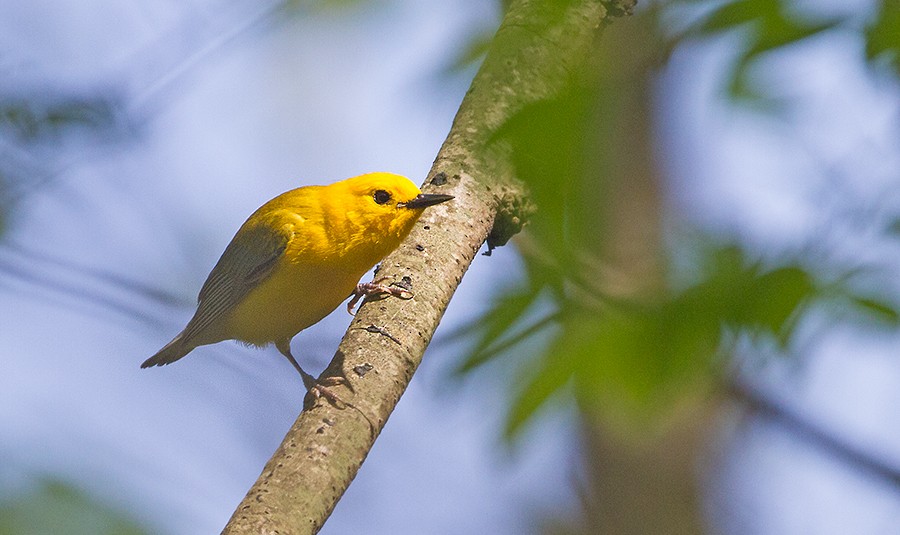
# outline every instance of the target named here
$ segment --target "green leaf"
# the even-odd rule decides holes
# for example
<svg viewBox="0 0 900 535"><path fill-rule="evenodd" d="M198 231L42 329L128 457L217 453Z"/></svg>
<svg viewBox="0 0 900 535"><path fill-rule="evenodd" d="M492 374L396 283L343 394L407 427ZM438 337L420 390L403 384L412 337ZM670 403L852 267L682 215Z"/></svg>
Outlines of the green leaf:
<svg viewBox="0 0 900 535"><path fill-rule="evenodd" d="M866 58L872 60L884 57L897 73L900 74L900 0L881 0L878 13L873 22L865 31L866 47Z"/></svg>
<svg viewBox="0 0 900 535"><path fill-rule="evenodd" d="M344 13L349 14L366 7L374 2L370 0L314 0L310 1L306 0L288 0L284 6L285 10L290 10L307 15L311 12L315 14L339 14Z"/></svg>
<svg viewBox="0 0 900 535"><path fill-rule="evenodd" d="M715 317L721 323L739 331L746 330L769 333L778 337L785 345L791 336L795 319L807 303L822 296L822 289L816 284L810 272L798 264L787 264L765 271L759 262L749 262L741 250L732 246L726 246L706 253L710 259L709 266L704 274L705 278L678 297L685 314L689 310L706 310L709 314L708 320Z"/></svg>
<svg viewBox="0 0 900 535"><path fill-rule="evenodd" d="M806 306L823 295L811 273L798 264L788 263L767 270L758 262L750 262L740 248L731 245L709 249L702 276L697 283L671 295L657 295L655 300L645 303L625 302L596 309L564 299L558 302L560 314L546 317L532 326L537 330L557 323L558 331L540 360L538 370L517 398L508 423L509 435L514 435L539 409L574 377L574 393L580 406L608 420L631 425L644 425L668 414L680 400L690 398L707 384L720 361L727 327L737 331L770 335L786 346L791 338L797 318L801 316ZM868 307L888 318L892 318L890 307L872 302ZM532 334L527 329L507 340L517 344Z"/></svg>
<svg viewBox="0 0 900 535"><path fill-rule="evenodd" d="M761 111L779 111L777 102L766 98L751 87L749 72L751 65L765 53L787 47L846 23L846 19L834 19L822 22L807 21L803 16L792 14L783 0L737 0L723 5L685 32L685 37L695 36L704 37L719 33L741 29L745 31L745 44L743 49L734 60L728 83L728 93L734 100L743 104L752 104Z"/></svg>
<svg viewBox="0 0 900 535"><path fill-rule="evenodd" d="M451 339L463 337L475 337L475 342L471 351L463 360L456 370L456 374L464 374L494 358L514 344L507 343L500 347L496 347L499 340L505 336L509 336L513 327L523 319L528 310L538 297L540 289L533 287L528 287L509 292L498 297L486 313L461 327L449 335ZM524 335L517 337L513 337L517 343L534 334L534 329L524 329Z"/></svg>
<svg viewBox="0 0 900 535"><path fill-rule="evenodd" d="M64 533L70 535L139 535L148 533L126 515L94 501L72 486L53 480L41 481L35 492L0 503L0 534L19 535L36 535Z"/></svg>
<svg viewBox="0 0 900 535"><path fill-rule="evenodd" d="M815 24L806 24L801 21L779 18L765 19L763 25L758 29L756 42L750 47L748 58L753 59L761 54L777 48L781 48L795 44L800 41L832 29L840 25L843 21L838 19Z"/></svg>
<svg viewBox="0 0 900 535"><path fill-rule="evenodd" d="M459 73L481 62L486 54L493 40L496 28L489 28L481 31L475 35L469 38L468 43L461 49L450 63L444 70L446 74Z"/></svg>
<svg viewBox="0 0 900 535"><path fill-rule="evenodd" d="M504 431L504 438L508 441L513 441L520 434L526 423L530 421L541 407L552 397L560 392L568 383L574 372L571 360L566 353L560 353L548 351L535 363L537 368L529 371L529 378L525 386L513 400Z"/></svg>
<svg viewBox="0 0 900 535"><path fill-rule="evenodd" d="M588 131L591 112L598 103L598 95L578 80L572 79L562 92L554 97L526 105L496 130L490 141L508 143L512 149L512 161L518 178L526 184L538 211L530 219L529 230L540 243L545 253L555 259L561 267L572 265L574 256L586 234L594 236L603 232L584 223L584 211L588 210L586 201L601 194L595 184L587 191L583 191L588 153L598 151L597 145L587 147L597 134L595 130ZM598 206L592 205L589 213L595 217Z"/></svg>
<svg viewBox="0 0 900 535"><path fill-rule="evenodd" d="M746 297L747 305L741 322L744 327L760 328L776 336L783 348L789 342L797 316L804 305L817 296L817 288L809 273L797 266L788 266L766 273L751 281Z"/></svg>
<svg viewBox="0 0 900 535"><path fill-rule="evenodd" d="M705 310L691 310L688 315L674 303L667 302L658 307L609 316L602 319L583 317L579 325L571 325L563 335L572 340L569 349L575 362L575 393L581 406L608 421L634 426L644 426L667 415L678 399L695 391L698 383L708 375L711 360L720 341L720 330L717 318L711 319Z"/></svg>
<svg viewBox="0 0 900 535"><path fill-rule="evenodd" d="M23 141L31 142L60 135L71 131L99 135L106 134L121 126L120 108L121 104L118 100L118 95L83 96L78 94L67 94L53 88L45 88L45 90L29 95L7 97L0 101L0 132L6 129Z"/></svg>
<svg viewBox="0 0 900 535"><path fill-rule="evenodd" d="M760 12L758 2L751 0L740 0L726 3L717 9L690 30L689 35L706 35L735 29L737 27L756 20L760 17Z"/></svg>
<svg viewBox="0 0 900 535"><path fill-rule="evenodd" d="M896 306L885 301L869 297L855 296L849 296L851 304L869 317L875 320L893 328L900 328L900 313Z"/></svg>

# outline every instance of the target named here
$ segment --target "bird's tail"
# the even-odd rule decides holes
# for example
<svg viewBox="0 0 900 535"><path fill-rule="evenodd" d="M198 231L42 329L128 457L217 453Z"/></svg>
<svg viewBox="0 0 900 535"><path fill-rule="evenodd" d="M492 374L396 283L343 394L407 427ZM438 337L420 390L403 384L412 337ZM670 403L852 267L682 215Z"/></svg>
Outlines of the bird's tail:
<svg viewBox="0 0 900 535"><path fill-rule="evenodd" d="M182 339L182 334L180 334L156 353L141 364L141 368L146 368L156 366L162 366L177 361L189 353L195 346L185 343Z"/></svg>

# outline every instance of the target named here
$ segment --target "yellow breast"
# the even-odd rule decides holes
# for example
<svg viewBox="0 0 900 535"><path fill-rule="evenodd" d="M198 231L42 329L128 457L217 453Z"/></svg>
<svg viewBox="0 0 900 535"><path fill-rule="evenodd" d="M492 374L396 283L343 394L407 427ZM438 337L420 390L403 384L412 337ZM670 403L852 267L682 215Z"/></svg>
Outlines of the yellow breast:
<svg viewBox="0 0 900 535"><path fill-rule="evenodd" d="M366 270L350 272L346 269L336 270L333 266L306 262L292 262L284 258L273 273L247 296L232 312L226 325L227 337L257 345L262 345L284 339L289 339L302 330L318 322L347 299Z"/></svg>

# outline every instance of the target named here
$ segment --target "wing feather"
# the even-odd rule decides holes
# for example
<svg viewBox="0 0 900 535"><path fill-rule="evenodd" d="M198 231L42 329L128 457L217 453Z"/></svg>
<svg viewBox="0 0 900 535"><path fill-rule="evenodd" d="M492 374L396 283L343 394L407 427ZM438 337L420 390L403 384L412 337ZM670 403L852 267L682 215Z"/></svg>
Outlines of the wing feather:
<svg viewBox="0 0 900 535"><path fill-rule="evenodd" d="M242 228L225 250L206 280L200 291L198 298L198 309L184 331L182 340L189 342L212 326L216 326L226 319L229 313L246 297L248 293L273 272L293 236L293 228L290 224L277 228L267 225L255 225L248 228Z"/></svg>

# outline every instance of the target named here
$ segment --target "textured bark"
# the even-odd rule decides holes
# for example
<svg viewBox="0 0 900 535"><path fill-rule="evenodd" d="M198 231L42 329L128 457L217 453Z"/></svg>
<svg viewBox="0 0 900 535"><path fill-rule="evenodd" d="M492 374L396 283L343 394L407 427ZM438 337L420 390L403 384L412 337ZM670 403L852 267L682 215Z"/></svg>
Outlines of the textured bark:
<svg viewBox="0 0 900 535"><path fill-rule="evenodd" d="M487 55L465 98L423 188L426 192L454 194L456 200L428 209L406 241L383 262L378 276L408 286L416 296L410 300L391 298L364 303L351 324L324 376L344 376L351 388L335 387L337 394L354 406L341 409L323 401L302 412L224 529L225 534L316 533L354 477L414 373L450 299L467 268L486 239L501 245L522 219L517 212L525 195L513 178L506 147L490 143L491 133L526 104L555 95L595 42L597 32L608 15L627 12L633 2L611 3L584 0L561 2L519 0L512 2Z"/></svg>

